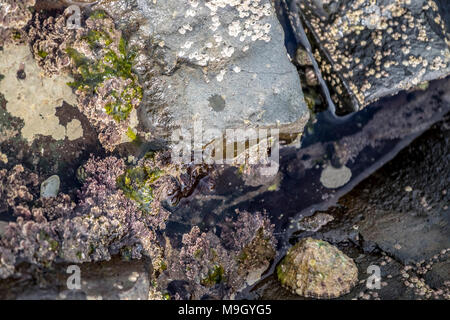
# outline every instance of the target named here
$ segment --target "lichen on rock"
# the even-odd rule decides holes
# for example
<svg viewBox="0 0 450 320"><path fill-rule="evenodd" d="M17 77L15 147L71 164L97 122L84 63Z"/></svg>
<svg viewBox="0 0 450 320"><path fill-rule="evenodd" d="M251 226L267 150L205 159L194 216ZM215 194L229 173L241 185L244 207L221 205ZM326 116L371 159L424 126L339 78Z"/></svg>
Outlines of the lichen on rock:
<svg viewBox="0 0 450 320"><path fill-rule="evenodd" d="M67 135L67 128L59 123L59 119L56 115L56 108L62 105L64 101L70 104L76 104L76 98L66 83L74 80L67 75L58 75L51 78L41 74L41 71L34 60L29 48L25 45L11 45L5 47L0 53L1 62L0 65L0 72L4 77L0 82L0 91L4 96L6 100L6 109L12 116L20 118L24 120L24 126L21 130L22 136L30 145L38 135L49 136L56 140L64 140ZM75 132L72 128L70 138L74 140L82 137L82 131L81 124L71 123L70 127L79 127ZM18 72L22 73L25 77L18 77Z"/></svg>

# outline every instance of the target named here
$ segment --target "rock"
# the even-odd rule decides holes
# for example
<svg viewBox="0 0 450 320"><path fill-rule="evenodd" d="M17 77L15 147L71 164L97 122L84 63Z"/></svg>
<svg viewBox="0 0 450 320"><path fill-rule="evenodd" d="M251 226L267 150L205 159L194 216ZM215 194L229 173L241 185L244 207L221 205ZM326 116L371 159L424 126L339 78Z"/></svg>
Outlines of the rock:
<svg viewBox="0 0 450 320"><path fill-rule="evenodd" d="M325 213L318 212L313 215L302 219L298 222L298 229L300 230L316 232L320 230L323 226L334 220L333 216L329 214Z"/></svg>
<svg viewBox="0 0 450 320"><path fill-rule="evenodd" d="M450 281L450 260L446 260L446 261L439 262L433 265L431 271L428 272L425 276L425 280L430 287L434 289L438 289L444 286L444 283Z"/></svg>
<svg viewBox="0 0 450 320"><path fill-rule="evenodd" d="M41 185L41 198L47 198L56 197L58 194L60 186L60 181L59 176L55 175L54 175L45 180Z"/></svg>
<svg viewBox="0 0 450 320"><path fill-rule="evenodd" d="M106 262L82 265L81 273L82 277L82 290L86 295L88 299L93 299L114 300L118 299L123 300L147 300L149 291L150 281L150 275L144 261L134 261L128 262L116 257L110 262Z"/></svg>
<svg viewBox="0 0 450 320"><path fill-rule="evenodd" d="M449 6L448 1L432 1L420 0L404 1L388 0L366 1L352 0L346 1L292 0L299 3L301 15L318 48L314 53L324 76L333 92L333 99L340 109L351 109L358 110L380 98L394 94L401 90L412 88L426 81L444 77L450 73L449 29L441 15Z"/></svg>
<svg viewBox="0 0 450 320"><path fill-rule="evenodd" d="M301 149L290 147L280 149L280 170L275 178L261 179L250 166L243 171L233 168L215 171L215 175L212 179L215 187L211 190L197 188L188 199L182 199L177 207L173 207L170 219L174 223L172 227L176 229L183 225L201 224L213 228L224 215L233 214L235 209L257 210L269 212L276 223L276 232L282 238L290 224L296 230L298 220L313 213L309 208L324 211L352 188L391 159L415 138L430 127L450 110L450 78L431 82L428 90L409 93L403 92L394 97L377 102L376 107L363 109L351 120L330 124L322 119L313 128L314 135L305 137ZM322 166L329 164L332 157L337 157L340 163L351 171L351 181L338 189L329 189L324 187L320 180L323 171ZM389 190L389 194L398 195L399 188L404 189L406 183ZM351 237L356 240L360 231L352 229L353 224L349 224L348 229L352 230ZM373 182L381 191L386 185L381 181ZM348 231L336 233L333 237L347 237ZM434 195L430 192L427 199L431 196L438 198L444 186ZM358 214L364 213L366 209L363 205ZM409 162L404 162L401 167L407 166ZM411 174L411 178L417 177L417 170L415 175ZM368 204L366 199L360 204ZM442 181L436 178L433 183Z"/></svg>
<svg viewBox="0 0 450 320"><path fill-rule="evenodd" d="M140 61L156 60L163 68L158 71L153 70L146 84L146 95L148 100L141 112L141 121L153 132L168 136L174 129L182 127L193 135L194 122L203 135L202 147L217 138L217 132L223 133L226 129L263 127L268 128L279 128L281 132L302 132L310 116L304 101L297 71L288 59L283 42L283 32L269 0L261 0L234 2L215 0L204 3L172 0L152 2L129 0L101 3L96 7L104 9L116 20L119 28L128 29L137 24L141 27L131 37L130 43L142 43L142 39L150 39L155 45L150 57L141 56ZM149 74L145 65L136 66L144 77ZM158 102L149 98L159 96Z"/></svg>
<svg viewBox="0 0 450 320"><path fill-rule="evenodd" d="M0 280L0 298L5 299L32 300L136 300L147 300L149 296L150 284L150 275L147 261L143 260L124 261L117 257L113 257L110 261L91 263L79 264L80 270L80 279L81 289L68 289L67 284L67 279L74 273L67 273L67 264L55 265L53 269L45 271L41 274L27 273L29 271L23 271L22 277L17 279Z"/></svg>
<svg viewBox="0 0 450 320"><path fill-rule="evenodd" d="M358 271L354 261L338 249L327 242L310 238L307 238L302 240L290 249L288 253L277 269L278 278L282 284L300 296L320 298L335 298L343 295L349 292L355 286L358 281Z"/></svg>
<svg viewBox="0 0 450 320"><path fill-rule="evenodd" d="M0 53L0 74L4 75L4 79L0 81L0 91L4 96L7 101L6 109L12 116L20 118L24 121L24 125L21 131L21 135L31 145L38 136L50 136L56 140L65 140L67 133L67 129L60 123L59 119L56 115L57 108L65 101L72 105L76 104L75 96L67 83L73 81L71 77L66 75L62 75L51 78L44 76L33 57L28 46L24 45L17 46L11 45L7 45ZM81 138L83 129L79 128L75 134L71 134L71 139ZM27 74L24 79L17 78L17 74L21 71Z"/></svg>
<svg viewBox="0 0 450 320"><path fill-rule="evenodd" d="M321 174L320 181L325 188L332 189L336 189L343 186L349 182L352 176L352 172L348 167L344 166L340 168L335 168L331 165L327 165L323 170Z"/></svg>
<svg viewBox="0 0 450 320"><path fill-rule="evenodd" d="M450 217L448 183L450 177L448 152L450 145L448 121L448 116L445 121L431 130L398 156L395 161L388 165L357 189L364 190L352 200L352 211L359 212L364 212L364 219L358 223L359 231L364 239L375 243L382 249L398 259L405 264L414 263L432 258L436 254L450 247ZM405 190L406 185L411 187L411 193Z"/></svg>

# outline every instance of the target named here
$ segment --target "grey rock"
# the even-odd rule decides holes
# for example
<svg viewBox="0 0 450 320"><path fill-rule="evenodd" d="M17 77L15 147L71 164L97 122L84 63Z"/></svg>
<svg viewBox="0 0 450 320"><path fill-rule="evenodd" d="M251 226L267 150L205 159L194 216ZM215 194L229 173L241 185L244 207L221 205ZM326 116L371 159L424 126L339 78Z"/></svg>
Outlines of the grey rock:
<svg viewBox="0 0 450 320"><path fill-rule="evenodd" d="M405 264L431 258L436 254L445 249L450 248L450 217L448 183L450 179L448 150L450 143L448 121L448 117L443 123L431 130L414 144L403 152L396 160L378 173L372 180L372 184L366 184L367 191L361 194L362 203L367 203L359 209L364 213L365 219L358 223L360 232L364 239L375 242L383 250L390 253Z"/></svg>
<svg viewBox="0 0 450 320"><path fill-rule="evenodd" d="M42 181L40 192L41 198L47 198L56 197L58 194L60 186L60 180L59 176L55 175L53 175L43 182Z"/></svg>
<svg viewBox="0 0 450 320"><path fill-rule="evenodd" d="M144 260L123 261L118 257L114 257L109 261L94 263L79 264L80 270L81 289L77 290L71 290L67 288L67 280L70 275L66 272L68 265L64 264L57 265L51 270L35 273L31 267L30 270L22 270L22 277L15 279L0 280L0 299L34 300L143 300L147 300L149 296L150 282L149 264Z"/></svg>
<svg viewBox="0 0 450 320"><path fill-rule="evenodd" d="M333 92L333 99L340 108L358 110L378 99L418 85L423 82L444 77L450 73L450 60L448 24L446 20L449 5L448 1L437 1L413 0L409 2L390 0L364 1L352 0L327 1L311 0L284 0L289 3L295 1L300 9L300 13L320 51L315 52L323 74Z"/></svg>
<svg viewBox="0 0 450 320"><path fill-rule="evenodd" d="M146 99L142 106L139 120L154 133L167 136L178 128L187 129L192 136L194 123L202 123L203 146L212 141L227 129L266 128L279 128L281 132L301 132L309 118L309 113L304 101L299 78L296 70L289 60L283 43L284 34L269 0L244 1L234 5L218 0L206 2L169 0L153 2L149 1L121 0L98 5L116 18L119 28L129 31L132 26L139 25L131 34L131 43L151 42L152 47L146 51L147 57L141 55L138 59L144 63L136 67L146 81L145 93ZM154 60L159 68L148 66L149 58Z"/></svg>
<svg viewBox="0 0 450 320"><path fill-rule="evenodd" d="M394 211L390 212L377 211L359 226L361 233L365 239L376 242L380 248L393 255L406 264L410 263L417 262L423 259L428 259L444 248L450 247L450 240L448 236L450 231L448 227L450 220L448 216L441 219L437 218L430 220L430 217L419 217L403 212Z"/></svg>
<svg viewBox="0 0 450 320"><path fill-rule="evenodd" d="M81 291L83 291L88 299L117 300L147 300L149 291L150 281L150 276L144 261L132 261L128 262L116 257L112 261L103 263L87 264L81 266L82 287Z"/></svg>
<svg viewBox="0 0 450 320"><path fill-rule="evenodd" d="M432 269L425 275L425 279L427 283L430 287L434 289L438 289L444 286L445 281L450 281L450 260L446 260L446 261L439 262L433 265Z"/></svg>
<svg viewBox="0 0 450 320"><path fill-rule="evenodd" d="M299 230L302 230L316 232L320 230L323 226L335 219L330 214L318 212L313 215L302 219L298 222L298 226Z"/></svg>

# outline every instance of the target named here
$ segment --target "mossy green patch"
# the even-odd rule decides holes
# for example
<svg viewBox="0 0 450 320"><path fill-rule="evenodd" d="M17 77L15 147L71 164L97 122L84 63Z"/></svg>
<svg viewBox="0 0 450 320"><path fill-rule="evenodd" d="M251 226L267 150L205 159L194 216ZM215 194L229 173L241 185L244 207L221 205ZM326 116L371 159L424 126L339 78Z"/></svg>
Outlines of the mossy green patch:
<svg viewBox="0 0 450 320"><path fill-rule="evenodd" d="M20 40L22 38L22 34L18 31L13 31L12 36L14 40Z"/></svg>
<svg viewBox="0 0 450 320"><path fill-rule="evenodd" d="M140 209L145 212L151 213L151 204L153 201L153 190L152 186L159 178L163 172L158 169L154 169L143 166L144 167L136 167L125 170L127 171L117 179L117 185L124 193L127 197L135 201Z"/></svg>
<svg viewBox="0 0 450 320"><path fill-rule="evenodd" d="M276 269L277 275L278 278L282 285L284 285L286 281L286 275L284 271L283 273L283 269L281 264L279 265L278 265Z"/></svg>
<svg viewBox="0 0 450 320"><path fill-rule="evenodd" d="M119 43L115 46L114 37L112 33L102 29L90 30L86 36L82 39L88 43L92 51L99 51L101 58L97 60L91 59L87 57L73 48L68 48L65 50L75 65L77 71L74 75L75 81L67 84L73 88L93 94L103 85L105 80L116 78L120 78L128 83L124 89L120 92L112 91L110 95L113 99L105 106L106 112L119 122L127 119L134 106L138 105L142 99L143 94L136 75L133 72L133 62L136 55L134 51L128 48L126 40L121 36Z"/></svg>
<svg viewBox="0 0 450 320"><path fill-rule="evenodd" d="M201 281L202 285L207 286L212 286L214 285L222 282L224 278L224 268L220 265L218 265L208 272L208 276L206 278Z"/></svg>
<svg viewBox="0 0 450 320"><path fill-rule="evenodd" d="M48 56L48 52L40 50L38 52L38 56L42 58L43 59L44 59Z"/></svg>

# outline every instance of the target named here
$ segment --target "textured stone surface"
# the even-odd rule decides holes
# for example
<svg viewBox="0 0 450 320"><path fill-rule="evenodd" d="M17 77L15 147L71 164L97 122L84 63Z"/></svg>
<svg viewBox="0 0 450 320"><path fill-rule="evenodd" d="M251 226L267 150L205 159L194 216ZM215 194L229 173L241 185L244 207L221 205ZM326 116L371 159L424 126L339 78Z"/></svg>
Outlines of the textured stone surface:
<svg viewBox="0 0 450 320"><path fill-rule="evenodd" d="M109 261L95 263L78 265L80 269L81 290L70 290L67 286L67 280L73 273L66 273L68 265L57 265L51 270L34 273L24 273L20 279L11 279L0 281L0 299L51 300L86 300L147 300L149 295L150 285L150 275L147 262L143 260L139 261L124 261L119 258L115 257Z"/></svg>
<svg viewBox="0 0 450 320"><path fill-rule="evenodd" d="M326 214L334 217L333 221L324 226L318 232L302 231L297 233L298 238L312 237L325 240L335 245L356 262L359 271L360 280L358 285L347 295L340 298L345 299L380 299L385 300L400 299L450 299L449 256L448 240L449 236L448 225L445 221L448 217L448 173L448 140L449 117L446 118L410 145L388 164L360 184L352 191L341 199L338 205L327 210ZM275 274L257 285L255 292L263 299L303 299L280 286ZM380 289L368 289L365 283L370 274L366 269L371 265L379 266L381 273ZM428 202L424 207L423 196ZM391 225L386 222L393 217Z"/></svg>
<svg viewBox="0 0 450 320"><path fill-rule="evenodd" d="M155 132L168 133L168 128L192 129L194 121L201 121L204 135L203 145L209 142L217 136L209 131L213 128L223 132L227 128L279 127L283 131L302 132L309 116L302 94L299 78L295 68L288 59L283 42L283 33L270 2L266 0L240 1L185 1L171 0L165 1L124 0L112 2L100 2L99 7L105 9L118 21L118 25L125 29L138 24L137 31L132 34L132 42L144 38L154 46L146 52L162 67L148 78L148 70L144 67L140 70L147 79L146 96L153 96L144 105L144 109L148 111L143 117L144 123ZM155 103L155 96L159 97Z"/></svg>
<svg viewBox="0 0 450 320"><path fill-rule="evenodd" d="M358 204L359 209L365 213L365 219L359 223L359 230L364 239L375 242L380 248L394 256L404 263L418 262L423 259L429 259L444 249L450 248L450 232L449 185L450 178L448 150L450 146L448 119L445 123L432 131L421 139L422 144L408 149L402 155L402 160L392 164L389 169L384 170L372 178L375 183L368 187L367 193L363 193L363 198L368 197L369 201L362 200Z"/></svg>
<svg viewBox="0 0 450 320"><path fill-rule="evenodd" d="M439 262L433 265L433 266L430 272L425 275L425 279L428 285L433 288L437 289L441 287L446 281L450 283L450 260L446 260L446 261Z"/></svg>
<svg viewBox="0 0 450 320"><path fill-rule="evenodd" d="M329 84L330 89L334 90L334 100L340 108L350 105L357 110L380 98L417 85L425 81L447 76L450 72L450 42L448 24L442 17L450 5L445 1L412 0L342 1L295 0L298 4L309 31L318 46L314 53ZM348 102L343 101L345 97L349 98Z"/></svg>
<svg viewBox="0 0 450 320"><path fill-rule="evenodd" d="M358 280L358 271L354 261L338 249L325 241L306 238L301 241L291 248L284 259L278 267L277 272L278 277L282 284L300 296L322 298L335 298L347 293L355 286Z"/></svg>
<svg viewBox="0 0 450 320"><path fill-rule="evenodd" d="M75 140L82 137L83 131L79 122L71 122L69 126L65 126L61 125L57 116L56 117L57 107L62 105L64 101L72 105L76 103L75 96L66 84L74 79L66 75L57 76L53 78L45 77L34 60L30 50L26 45L15 46L9 45L0 52L0 74L4 75L4 79L0 80L0 91L4 96L7 101L6 106L7 111L13 116L23 119L25 124L21 132L23 138L27 140L30 144L40 135L45 136L50 136L56 140L64 140L67 136L69 127L70 140Z"/></svg>

